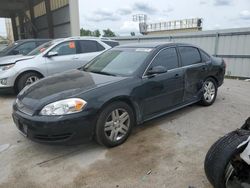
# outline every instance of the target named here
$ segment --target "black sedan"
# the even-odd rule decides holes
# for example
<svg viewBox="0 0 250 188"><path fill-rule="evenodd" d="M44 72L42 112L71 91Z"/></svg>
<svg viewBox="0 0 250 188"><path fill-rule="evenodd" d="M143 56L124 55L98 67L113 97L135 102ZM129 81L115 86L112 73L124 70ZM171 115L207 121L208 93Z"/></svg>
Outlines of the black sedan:
<svg viewBox="0 0 250 188"><path fill-rule="evenodd" d="M132 129L135 125L198 102L206 106L213 104L216 98L217 92L217 88L222 85L224 79L225 69L225 64L223 59L213 57L209 55L201 49L192 45L175 43L146 43L144 44L138 44L118 46L104 53L97 57L84 67L77 70L63 73L50 77L44 79L27 87L19 93L13 107L13 118L16 125L22 134L35 141L51 143L68 142L75 142L93 139L94 138L101 144L110 147L116 146L123 143L128 137Z"/></svg>

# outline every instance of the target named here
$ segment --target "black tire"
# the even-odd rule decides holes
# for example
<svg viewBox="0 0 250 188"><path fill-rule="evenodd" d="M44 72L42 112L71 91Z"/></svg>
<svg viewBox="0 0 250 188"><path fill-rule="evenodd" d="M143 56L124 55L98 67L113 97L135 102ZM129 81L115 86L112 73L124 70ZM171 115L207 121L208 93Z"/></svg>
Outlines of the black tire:
<svg viewBox="0 0 250 188"><path fill-rule="evenodd" d="M27 80L31 77L37 77L39 80L41 77L41 75L35 72L30 72L26 73L20 76L17 81L16 84L15 89L16 93L19 93L26 85Z"/></svg>
<svg viewBox="0 0 250 188"><path fill-rule="evenodd" d="M200 102L201 105L205 106L209 106L213 104L215 100L216 100L218 87L216 81L212 78L211 77L207 78L204 82L203 86L202 90L203 88L202 96ZM215 92L213 100L208 102L205 98L204 94L205 90L204 88L205 84L207 81L211 81L214 85L215 89Z"/></svg>
<svg viewBox="0 0 250 188"><path fill-rule="evenodd" d="M246 130L250 130L250 116L245 122L241 128L242 129Z"/></svg>
<svg viewBox="0 0 250 188"><path fill-rule="evenodd" d="M129 105L124 102L117 101L119 102L114 102L105 107L100 113L98 119L97 119L95 135L96 140L98 143L107 147L114 147L119 145L125 142L129 136L133 127L135 123L135 117L132 109ZM107 136L105 133L104 129L107 119L114 110L116 110L117 109L123 109L128 113L130 120L130 125L126 134L126 135L123 136L123 138L117 141L111 141Z"/></svg>
<svg viewBox="0 0 250 188"><path fill-rule="evenodd" d="M237 130L228 134L221 138L216 142L212 145L207 154L205 160L204 167L206 175L211 184L216 188L226 188L226 184L225 186L226 181L225 172L229 163L234 157L242 152L245 148L246 147L242 147L238 149L237 148L242 142L248 140L246 139L250 136L250 132L245 130Z"/></svg>

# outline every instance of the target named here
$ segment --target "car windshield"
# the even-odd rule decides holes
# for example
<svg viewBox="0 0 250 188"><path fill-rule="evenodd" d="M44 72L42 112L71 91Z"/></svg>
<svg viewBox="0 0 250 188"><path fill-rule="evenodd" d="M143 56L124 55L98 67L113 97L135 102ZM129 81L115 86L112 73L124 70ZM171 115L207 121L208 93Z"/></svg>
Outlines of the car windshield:
<svg viewBox="0 0 250 188"><path fill-rule="evenodd" d="M9 45L3 49L2 49L1 53L4 53L11 49L15 46L19 44L19 41L15 42L14 42Z"/></svg>
<svg viewBox="0 0 250 188"><path fill-rule="evenodd" d="M56 43L54 42L56 41L51 41L46 43L45 43L42 45L33 50L29 53L28 52L27 56L33 56L41 54L43 52Z"/></svg>
<svg viewBox="0 0 250 188"><path fill-rule="evenodd" d="M114 75L128 76L134 74L139 67L141 66L148 56L152 49L148 48L128 48L124 49L120 48L118 49L113 49L106 52L105 52L93 60L88 64L84 67L84 71L97 73L101 74L112 75L116 76Z"/></svg>

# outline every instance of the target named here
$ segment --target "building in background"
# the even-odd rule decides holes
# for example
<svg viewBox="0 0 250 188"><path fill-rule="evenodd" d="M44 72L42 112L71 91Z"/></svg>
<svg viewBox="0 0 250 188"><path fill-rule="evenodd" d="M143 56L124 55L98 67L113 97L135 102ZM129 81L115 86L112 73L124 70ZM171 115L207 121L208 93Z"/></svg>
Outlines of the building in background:
<svg viewBox="0 0 250 188"><path fill-rule="evenodd" d="M139 30L141 34L146 35L158 35L171 34L187 32L192 32L201 31L202 29L202 18L196 18L177 20L169 21L154 23L147 23L147 15L143 14L135 14L137 15L133 15L133 21L135 22L139 22Z"/></svg>
<svg viewBox="0 0 250 188"><path fill-rule="evenodd" d="M200 18L190 18L192 19L187 19L170 21L155 23L151 23L147 25L147 29L146 34L149 35L159 35L170 34L188 32L192 32L201 31L202 29L202 19Z"/></svg>
<svg viewBox="0 0 250 188"><path fill-rule="evenodd" d="M6 22L8 37L15 39L13 40L32 38L58 38L63 37L78 36L80 35L79 10L78 0L10 0L0 0L0 17L9 18L11 19L11 24L12 28L10 26L10 21L7 20ZM12 37L10 33L12 29L12 31Z"/></svg>

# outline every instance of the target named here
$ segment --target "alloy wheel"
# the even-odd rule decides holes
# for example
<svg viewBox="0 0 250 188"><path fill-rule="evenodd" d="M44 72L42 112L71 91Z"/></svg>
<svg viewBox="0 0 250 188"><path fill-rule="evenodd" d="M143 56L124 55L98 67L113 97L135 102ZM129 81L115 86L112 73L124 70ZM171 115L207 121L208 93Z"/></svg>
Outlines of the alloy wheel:
<svg viewBox="0 0 250 188"><path fill-rule="evenodd" d="M209 80L205 82L204 85L204 95L203 93L205 101L209 103L212 102L215 96L216 89L214 83L211 81Z"/></svg>
<svg viewBox="0 0 250 188"><path fill-rule="evenodd" d="M128 113L125 109L114 109L109 115L105 123L104 128L105 135L110 141L115 142L120 140L128 133L130 125L130 117Z"/></svg>
<svg viewBox="0 0 250 188"><path fill-rule="evenodd" d="M31 76L26 80L25 85L25 86L29 85L39 80L40 79L36 76Z"/></svg>

